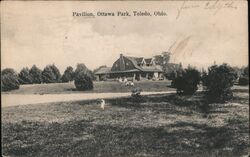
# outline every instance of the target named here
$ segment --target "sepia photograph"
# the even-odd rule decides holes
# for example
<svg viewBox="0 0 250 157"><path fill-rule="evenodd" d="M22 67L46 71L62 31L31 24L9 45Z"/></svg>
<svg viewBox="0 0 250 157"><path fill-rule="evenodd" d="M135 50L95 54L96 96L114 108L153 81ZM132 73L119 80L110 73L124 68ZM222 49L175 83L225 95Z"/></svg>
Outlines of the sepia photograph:
<svg viewBox="0 0 250 157"><path fill-rule="evenodd" d="M167 1L1 1L1 151L3 157L248 157L250 153L249 132L249 91L248 2L244 0L177 1L169 0Z"/></svg>

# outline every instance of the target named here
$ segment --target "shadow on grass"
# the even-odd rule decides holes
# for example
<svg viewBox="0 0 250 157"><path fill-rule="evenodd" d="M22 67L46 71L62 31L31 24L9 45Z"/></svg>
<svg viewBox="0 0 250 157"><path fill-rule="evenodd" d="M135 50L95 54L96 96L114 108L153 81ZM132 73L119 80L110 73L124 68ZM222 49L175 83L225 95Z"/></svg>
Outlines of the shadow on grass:
<svg viewBox="0 0 250 157"><path fill-rule="evenodd" d="M19 124L5 124L3 127L3 154L6 155L29 156L102 156L144 156L145 154L151 156L239 156L247 152L248 144L232 138L234 133L228 126L216 127L210 127L203 124L199 124L183 122L179 122L170 125L154 128L142 127L144 128L103 125L99 125L86 121L80 120L82 121L72 121L65 123L52 123L48 125L47 124L31 122L23 122ZM188 129L190 127L196 130Z"/></svg>

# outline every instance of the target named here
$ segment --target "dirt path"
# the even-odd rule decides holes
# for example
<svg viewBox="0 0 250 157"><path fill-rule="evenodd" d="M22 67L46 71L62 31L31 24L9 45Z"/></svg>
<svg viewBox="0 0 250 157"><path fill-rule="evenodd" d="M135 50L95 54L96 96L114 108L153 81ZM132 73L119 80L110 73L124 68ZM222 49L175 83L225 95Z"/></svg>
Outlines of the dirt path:
<svg viewBox="0 0 250 157"><path fill-rule="evenodd" d="M20 105L35 104L41 103L60 102L69 101L84 100L112 98L125 97L130 96L131 94L131 92L126 92L128 93L87 93L67 94L48 94L44 95L28 94L2 94L2 107L16 106ZM165 92L142 92L142 95L161 94L174 93L175 93L175 91L169 91Z"/></svg>

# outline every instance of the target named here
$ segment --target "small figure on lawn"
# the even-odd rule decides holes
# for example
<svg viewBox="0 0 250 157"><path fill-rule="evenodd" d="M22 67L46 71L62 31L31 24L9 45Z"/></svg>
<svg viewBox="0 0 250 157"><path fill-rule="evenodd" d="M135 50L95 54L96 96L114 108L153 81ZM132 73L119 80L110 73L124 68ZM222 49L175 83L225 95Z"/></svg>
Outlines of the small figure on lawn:
<svg viewBox="0 0 250 157"><path fill-rule="evenodd" d="M104 111L105 107L105 100L101 99L101 107L100 105L101 109L103 109Z"/></svg>
<svg viewBox="0 0 250 157"><path fill-rule="evenodd" d="M134 86L134 83L132 81L128 81L127 83L126 81L126 86Z"/></svg>

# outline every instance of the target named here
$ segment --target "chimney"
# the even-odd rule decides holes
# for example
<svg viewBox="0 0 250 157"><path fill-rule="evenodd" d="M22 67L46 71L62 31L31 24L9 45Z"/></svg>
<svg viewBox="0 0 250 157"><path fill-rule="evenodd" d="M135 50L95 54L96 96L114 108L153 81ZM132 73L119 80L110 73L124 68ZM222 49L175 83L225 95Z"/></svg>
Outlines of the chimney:
<svg viewBox="0 0 250 157"><path fill-rule="evenodd" d="M125 70L125 65L123 57L123 54L120 54L120 58L119 61L120 67L119 65L120 69L121 70Z"/></svg>

